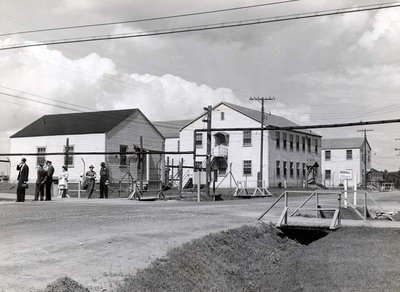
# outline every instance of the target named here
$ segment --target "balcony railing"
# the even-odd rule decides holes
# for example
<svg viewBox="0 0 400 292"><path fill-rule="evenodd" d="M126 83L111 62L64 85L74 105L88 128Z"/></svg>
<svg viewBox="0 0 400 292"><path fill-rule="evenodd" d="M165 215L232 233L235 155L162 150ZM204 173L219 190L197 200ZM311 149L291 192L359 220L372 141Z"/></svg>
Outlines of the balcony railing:
<svg viewBox="0 0 400 292"><path fill-rule="evenodd" d="M215 157L225 157L225 159L228 155L228 146L222 145L221 145L214 147L212 150L212 155Z"/></svg>

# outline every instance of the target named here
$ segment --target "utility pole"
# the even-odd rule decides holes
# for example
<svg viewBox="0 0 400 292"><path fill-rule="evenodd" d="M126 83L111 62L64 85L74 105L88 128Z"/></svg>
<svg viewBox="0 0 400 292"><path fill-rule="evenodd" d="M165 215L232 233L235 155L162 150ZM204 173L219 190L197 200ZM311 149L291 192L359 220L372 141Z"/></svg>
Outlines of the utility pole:
<svg viewBox="0 0 400 292"><path fill-rule="evenodd" d="M261 103L261 136L260 155L260 170L258 174L257 175L257 187L259 187L263 188L263 156L264 138L264 134L263 136L264 129L264 125L265 111L264 104L265 100L271 101L276 99L273 97L250 97L250 100L254 100L262 102Z"/></svg>
<svg viewBox="0 0 400 292"><path fill-rule="evenodd" d="M400 151L400 148L395 148L394 147L395 151ZM396 142L398 140L400 140L400 138L395 138ZM395 156L400 156L400 153L399 153Z"/></svg>
<svg viewBox="0 0 400 292"><path fill-rule="evenodd" d="M361 130L357 130L357 132L363 132L364 134L364 165L365 169L364 176L364 183L365 191L367 188L367 137L366 132L373 131L373 129L363 129Z"/></svg>
<svg viewBox="0 0 400 292"><path fill-rule="evenodd" d="M205 182L206 188L206 192L207 196L210 196L210 187L211 167L211 130L212 110L212 106L210 105L207 107L202 108L206 111L207 115L206 119L202 119L204 120L202 121L207 123L207 138L206 159L206 184Z"/></svg>
<svg viewBox="0 0 400 292"><path fill-rule="evenodd" d="M64 164L68 171L69 152L69 138L66 138L65 154L64 163Z"/></svg>

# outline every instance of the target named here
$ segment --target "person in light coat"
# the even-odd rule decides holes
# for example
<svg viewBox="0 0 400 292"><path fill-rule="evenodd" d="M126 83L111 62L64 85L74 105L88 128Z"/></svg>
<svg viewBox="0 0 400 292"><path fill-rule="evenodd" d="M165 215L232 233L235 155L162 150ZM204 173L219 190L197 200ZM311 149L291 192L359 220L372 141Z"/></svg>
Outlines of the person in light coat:
<svg viewBox="0 0 400 292"><path fill-rule="evenodd" d="M66 166L62 166L62 172L59 176L59 189L61 197L61 198L65 198L67 197L68 185L68 179L69 175L68 170Z"/></svg>

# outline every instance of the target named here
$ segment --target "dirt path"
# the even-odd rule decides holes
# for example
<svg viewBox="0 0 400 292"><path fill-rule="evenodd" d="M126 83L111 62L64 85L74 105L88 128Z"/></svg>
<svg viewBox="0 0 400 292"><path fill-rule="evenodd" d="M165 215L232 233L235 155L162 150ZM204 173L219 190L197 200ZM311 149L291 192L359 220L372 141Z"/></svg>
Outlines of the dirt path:
<svg viewBox="0 0 400 292"><path fill-rule="evenodd" d="M170 248L206 234L255 222L255 218L265 208L259 200L222 202L216 204L204 203L200 204L188 202L139 202L122 200L96 201L70 201L46 202L6 203L0 204L0 272L2 279L0 283L0 291L30 291L43 288L60 276L68 276L95 291L111 288L114 281L122 279L122 276L144 267L156 258L162 256Z"/></svg>

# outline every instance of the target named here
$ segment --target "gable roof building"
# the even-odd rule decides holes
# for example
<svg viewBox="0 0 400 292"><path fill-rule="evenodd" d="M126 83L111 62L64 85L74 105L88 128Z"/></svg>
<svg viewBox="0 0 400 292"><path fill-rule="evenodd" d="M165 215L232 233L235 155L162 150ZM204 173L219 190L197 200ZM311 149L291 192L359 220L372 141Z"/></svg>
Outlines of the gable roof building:
<svg viewBox="0 0 400 292"><path fill-rule="evenodd" d="M68 139L69 150L68 165L71 181L77 181L85 170L92 163L95 167L95 171L100 169L100 161L108 164L114 180L118 180L129 171L136 178L138 174L137 161L124 153L136 150L142 141L144 149L164 151L164 137L161 133L147 118L139 109L125 109L117 110L61 114L45 115L25 127L10 137L11 153L35 153L39 155L26 157L28 165L35 166L45 160L52 160L57 173L66 162L64 155L57 155L51 156L46 153L61 153L65 151L66 144ZM146 170L143 178L148 179L160 180L158 168L162 167L160 155L146 155L145 162ZM97 152L102 153L119 152L121 155L109 155L105 154L93 155L86 154L77 156L73 152ZM13 156L11 163L11 170L15 168L21 157ZM15 180L17 174L13 173L11 178ZM36 174L32 173L31 177L32 181Z"/></svg>

